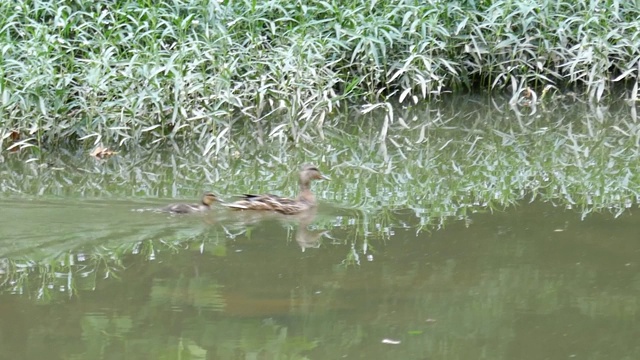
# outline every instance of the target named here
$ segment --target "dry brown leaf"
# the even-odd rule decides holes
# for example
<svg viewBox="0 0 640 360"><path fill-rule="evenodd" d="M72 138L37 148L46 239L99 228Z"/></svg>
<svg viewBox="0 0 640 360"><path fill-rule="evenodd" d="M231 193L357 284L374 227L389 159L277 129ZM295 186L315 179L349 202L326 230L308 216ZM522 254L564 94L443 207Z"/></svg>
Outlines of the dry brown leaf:
<svg viewBox="0 0 640 360"><path fill-rule="evenodd" d="M99 145L91 151L90 155L93 157L100 159L103 159L114 155L118 153L117 152L109 150L107 147L103 147Z"/></svg>

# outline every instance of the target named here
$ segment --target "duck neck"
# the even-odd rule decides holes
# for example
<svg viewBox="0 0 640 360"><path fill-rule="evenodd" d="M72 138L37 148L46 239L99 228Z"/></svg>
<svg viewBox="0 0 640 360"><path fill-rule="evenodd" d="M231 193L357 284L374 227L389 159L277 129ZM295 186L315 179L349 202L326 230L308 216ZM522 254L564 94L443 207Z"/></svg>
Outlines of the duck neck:
<svg viewBox="0 0 640 360"><path fill-rule="evenodd" d="M310 182L300 182L300 192L298 198L298 200L303 201L309 204L315 204L315 197L311 191L310 188Z"/></svg>

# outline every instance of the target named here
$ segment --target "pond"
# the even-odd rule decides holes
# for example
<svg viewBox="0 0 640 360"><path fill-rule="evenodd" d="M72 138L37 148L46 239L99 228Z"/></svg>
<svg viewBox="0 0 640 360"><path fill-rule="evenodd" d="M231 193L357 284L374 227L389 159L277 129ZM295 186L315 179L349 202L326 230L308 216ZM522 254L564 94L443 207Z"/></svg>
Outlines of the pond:
<svg viewBox="0 0 640 360"><path fill-rule="evenodd" d="M4 153L0 176L0 353L0 358L97 359L338 359L428 359L638 359L640 288L638 225L638 131L632 111L625 105L594 109L584 103L517 114L505 102L473 97L437 102L421 109L396 109L393 118L374 113L368 116L337 115L336 126L292 142L286 128L238 128L208 154L205 142L178 145L158 144L145 150L124 144L114 156L100 160L89 157L87 149ZM270 192L293 197L297 190L296 171L302 163L313 163L332 179L312 184L320 206L314 211L292 216L254 212L232 212L218 204L205 214L173 215L154 211L172 201L196 202L204 191L213 191L227 201L245 192Z"/></svg>

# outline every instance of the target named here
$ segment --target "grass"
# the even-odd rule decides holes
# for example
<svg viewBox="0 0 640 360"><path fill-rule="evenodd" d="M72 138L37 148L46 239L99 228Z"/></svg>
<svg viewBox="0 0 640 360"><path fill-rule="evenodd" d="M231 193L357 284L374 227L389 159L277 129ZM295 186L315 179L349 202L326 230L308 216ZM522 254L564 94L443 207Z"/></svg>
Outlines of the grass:
<svg viewBox="0 0 640 360"><path fill-rule="evenodd" d="M639 56L640 26L637 21L640 10L634 2L607 1L603 3L588 1L563 2L519 0L464 2L371 1L364 3L333 0L308 3L281 1L164 1L128 0L107 4L27 0L0 4L0 80L0 149L32 147L35 151L60 145L101 143L135 146L179 139L208 141L208 151L217 152L222 138L229 137L233 126L248 126L259 132L262 122L278 125L297 143L315 127L327 127L327 120L347 106L372 104L415 103L453 92L484 90L520 94L523 89L573 89L597 103L612 96L615 83L628 84L627 99L637 100L637 63Z"/></svg>

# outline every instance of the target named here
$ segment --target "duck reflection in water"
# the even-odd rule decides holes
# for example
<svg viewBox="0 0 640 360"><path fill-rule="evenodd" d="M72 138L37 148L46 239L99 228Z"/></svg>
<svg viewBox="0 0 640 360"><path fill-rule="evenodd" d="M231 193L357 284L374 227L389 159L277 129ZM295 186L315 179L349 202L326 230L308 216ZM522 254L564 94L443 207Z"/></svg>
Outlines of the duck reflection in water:
<svg viewBox="0 0 640 360"><path fill-rule="evenodd" d="M321 241L324 236L331 238L328 230L309 230L309 228L316 216L316 209L312 209L296 216L297 220L297 225L295 233L295 239L303 253L308 248L319 248L322 243Z"/></svg>
<svg viewBox="0 0 640 360"><path fill-rule="evenodd" d="M218 222L223 225L225 232L229 237L234 238L250 230L255 233L258 228L265 227L267 222L277 222L282 224L289 228L294 227L294 232L293 237L300 247L303 252L309 248L318 248L321 246L323 237L331 238L328 230L311 230L310 228L317 217L317 208L312 208L305 211L291 215L286 215L275 212L234 212L232 216L218 217Z"/></svg>

